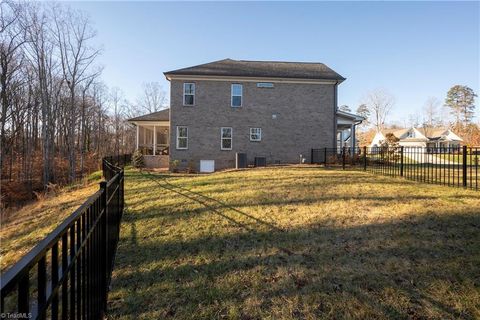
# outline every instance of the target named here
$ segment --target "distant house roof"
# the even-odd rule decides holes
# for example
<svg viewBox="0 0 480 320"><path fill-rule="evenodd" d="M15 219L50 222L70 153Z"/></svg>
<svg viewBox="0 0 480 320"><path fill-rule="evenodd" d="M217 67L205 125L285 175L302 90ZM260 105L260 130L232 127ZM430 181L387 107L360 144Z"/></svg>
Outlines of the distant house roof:
<svg viewBox="0 0 480 320"><path fill-rule="evenodd" d="M298 62L262 61L233 60L231 59L225 59L208 63L166 72L164 73L167 78L171 75L210 76L260 77L263 78L290 78L320 80L333 80L342 81L346 79L322 63Z"/></svg>
<svg viewBox="0 0 480 320"><path fill-rule="evenodd" d="M396 137L399 138L405 134L410 129L400 129L396 128L398 129L385 129L380 132L386 137L387 134L392 134Z"/></svg>
<svg viewBox="0 0 480 320"><path fill-rule="evenodd" d="M424 128L417 128L418 132L419 131L425 136L432 139L433 138L439 138L443 135L445 135L449 129L445 128L426 129Z"/></svg>
<svg viewBox="0 0 480 320"><path fill-rule="evenodd" d="M134 118L128 119L129 122L140 121L169 121L169 113L170 109L169 108L160 111L140 116Z"/></svg>

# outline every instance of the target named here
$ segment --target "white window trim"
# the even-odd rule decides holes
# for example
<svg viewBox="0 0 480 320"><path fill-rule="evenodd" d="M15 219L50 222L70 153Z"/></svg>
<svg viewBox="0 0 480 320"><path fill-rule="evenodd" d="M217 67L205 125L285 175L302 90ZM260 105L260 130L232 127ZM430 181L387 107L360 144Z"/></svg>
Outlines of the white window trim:
<svg viewBox="0 0 480 320"><path fill-rule="evenodd" d="M231 84L231 107L234 108L238 108L243 106L243 84L238 83L235 83ZM233 93L233 89L234 85L240 85L241 89L241 94L239 95L235 95ZM233 103L233 98L234 96L236 97L240 96L241 98L240 103L241 101L240 106L234 106Z"/></svg>
<svg viewBox="0 0 480 320"><path fill-rule="evenodd" d="M184 150L188 149L188 135L189 135L188 131L188 127L186 126L177 126L176 129L176 149L180 150ZM187 129L187 133L186 137L179 137L179 129L181 128L185 128ZM179 144L179 138L186 138L186 147L180 147Z"/></svg>
<svg viewBox="0 0 480 320"><path fill-rule="evenodd" d="M233 128L231 127L221 127L220 137L221 139L221 150L232 150L233 146ZM231 137L229 138L224 138L223 135L223 129L230 129L231 135ZM226 139L230 139L231 141L230 148L224 148L223 145L223 140Z"/></svg>
<svg viewBox="0 0 480 320"><path fill-rule="evenodd" d="M183 106L193 106L195 105L196 95L196 84L192 82L185 82L187 83L183 83ZM185 91L186 87L186 85L193 85L193 104L186 104L186 100L185 99L186 95Z"/></svg>
<svg viewBox="0 0 480 320"><path fill-rule="evenodd" d="M262 139L262 128L256 127L254 128L250 128L250 141L255 142L260 142ZM259 139L252 139L252 133L253 135L252 131L256 129L259 129L260 131L259 135Z"/></svg>

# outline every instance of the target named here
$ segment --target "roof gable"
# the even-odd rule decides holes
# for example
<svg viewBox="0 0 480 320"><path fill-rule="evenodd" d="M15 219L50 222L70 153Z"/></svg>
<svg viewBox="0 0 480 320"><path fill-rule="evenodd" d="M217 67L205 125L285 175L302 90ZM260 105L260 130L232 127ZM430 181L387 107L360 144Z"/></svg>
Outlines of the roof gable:
<svg viewBox="0 0 480 320"><path fill-rule="evenodd" d="M164 73L166 77L178 75L201 76L239 77L282 78L322 80L333 80L342 81L346 79L322 63L302 62L259 61L235 60L229 59L225 59L204 64L170 71Z"/></svg>

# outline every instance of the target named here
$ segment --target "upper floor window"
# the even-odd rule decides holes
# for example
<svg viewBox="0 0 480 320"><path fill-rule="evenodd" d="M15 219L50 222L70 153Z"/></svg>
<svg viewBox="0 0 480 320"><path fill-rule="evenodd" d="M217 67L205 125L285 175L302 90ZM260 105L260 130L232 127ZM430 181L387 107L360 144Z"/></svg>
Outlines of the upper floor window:
<svg viewBox="0 0 480 320"><path fill-rule="evenodd" d="M188 149L188 127L184 126L177 126L177 135L176 148L179 149Z"/></svg>
<svg viewBox="0 0 480 320"><path fill-rule="evenodd" d="M232 128L230 127L222 127L221 130L221 150L232 150Z"/></svg>
<svg viewBox="0 0 480 320"><path fill-rule="evenodd" d="M261 141L262 137L262 129L260 128L250 128L250 141Z"/></svg>
<svg viewBox="0 0 480 320"><path fill-rule="evenodd" d="M412 130L407 133L407 138L415 138L415 132Z"/></svg>
<svg viewBox="0 0 480 320"><path fill-rule="evenodd" d="M195 83L184 83L183 90L183 104L186 106L193 106L195 101Z"/></svg>
<svg viewBox="0 0 480 320"><path fill-rule="evenodd" d="M234 107L240 107L242 106L242 102L243 86L242 84L232 84L231 87L231 106Z"/></svg>

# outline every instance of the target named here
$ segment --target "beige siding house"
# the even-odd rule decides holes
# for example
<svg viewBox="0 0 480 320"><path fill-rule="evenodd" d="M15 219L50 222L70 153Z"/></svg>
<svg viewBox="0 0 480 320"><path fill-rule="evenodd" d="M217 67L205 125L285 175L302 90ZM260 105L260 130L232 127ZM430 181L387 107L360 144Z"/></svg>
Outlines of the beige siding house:
<svg viewBox="0 0 480 320"><path fill-rule="evenodd" d="M422 148L428 151L435 152L440 152L443 150L460 147L463 141L464 140L448 128L436 128L428 129L411 127L413 128L399 129L390 129L379 132L376 133L370 145L371 148L379 147L386 141L386 137L388 134L392 134L399 140L398 143L400 146L416 148Z"/></svg>
<svg viewBox="0 0 480 320"><path fill-rule="evenodd" d="M277 62L249 61L225 59L197 66L166 72L165 76L171 83L170 109L128 120L137 126L137 146L146 156L147 166L160 166L175 162L181 168L190 167L198 171L208 171L236 167L236 153L246 154L248 165L254 164L256 158L265 159L267 164L283 164L309 162L312 148L334 147L343 142L339 137L352 136L351 143L355 145L355 125L362 120L358 116L337 111L337 86L346 79L322 63Z"/></svg>

